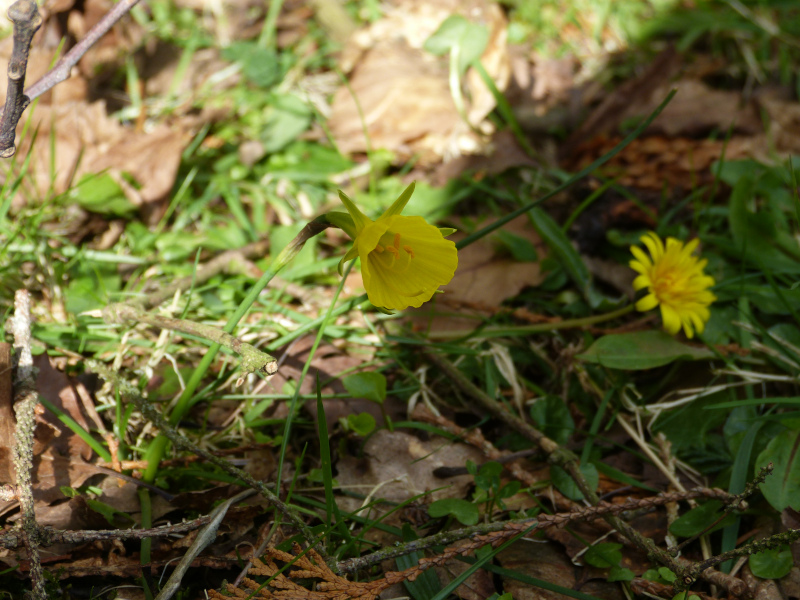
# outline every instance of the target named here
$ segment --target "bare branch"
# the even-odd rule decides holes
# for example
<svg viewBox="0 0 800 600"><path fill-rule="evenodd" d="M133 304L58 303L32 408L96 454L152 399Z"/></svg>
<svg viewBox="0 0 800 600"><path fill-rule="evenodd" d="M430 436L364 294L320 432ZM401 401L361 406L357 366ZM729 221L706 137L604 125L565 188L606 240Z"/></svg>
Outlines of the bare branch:
<svg viewBox="0 0 800 600"><path fill-rule="evenodd" d="M42 21L35 0L18 0L8 9L8 17L13 23L13 47L12 54L8 67L8 87L5 105L2 117L0 121L0 157L7 158L13 156L16 150L15 143L16 127L25 109L32 99L23 94L27 66L32 38L41 25Z"/></svg>
<svg viewBox="0 0 800 600"><path fill-rule="evenodd" d="M89 49L104 35L126 14L137 4L140 0L120 0L87 34L84 38L59 60L53 68L34 84L26 90L26 94L31 101L35 99L69 77L72 69Z"/></svg>

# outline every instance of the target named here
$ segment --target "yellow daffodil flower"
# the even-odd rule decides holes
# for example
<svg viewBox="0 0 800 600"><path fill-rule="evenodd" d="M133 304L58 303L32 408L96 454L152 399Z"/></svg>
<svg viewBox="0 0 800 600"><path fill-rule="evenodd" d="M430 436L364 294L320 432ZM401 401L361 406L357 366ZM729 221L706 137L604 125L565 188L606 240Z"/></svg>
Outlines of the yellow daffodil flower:
<svg viewBox="0 0 800 600"><path fill-rule="evenodd" d="M375 306L390 310L400 310L410 307L418 307L431 298L441 286L450 282L458 264L457 250L453 242L444 238L454 230L442 230L427 223L422 217L399 215L415 190L413 182L380 218L373 221L363 214L343 191L338 193L353 222L353 227L343 228L354 240L353 246L342 259L340 265L357 257L361 259L362 279L370 301Z"/></svg>
<svg viewBox="0 0 800 600"><path fill-rule="evenodd" d="M714 279L703 272L708 260L698 258L692 255L700 240L695 239L685 245L675 238L667 238L666 246L655 233L649 232L640 238L650 253L649 258L640 248L632 246L630 250L635 258L628 265L639 274L632 283L635 290L647 289L648 293L636 303L636 309L643 312L660 306L664 329L673 336L682 328L688 338L693 338L694 332L701 333L710 316L708 306L717 299L709 290L715 283Z"/></svg>

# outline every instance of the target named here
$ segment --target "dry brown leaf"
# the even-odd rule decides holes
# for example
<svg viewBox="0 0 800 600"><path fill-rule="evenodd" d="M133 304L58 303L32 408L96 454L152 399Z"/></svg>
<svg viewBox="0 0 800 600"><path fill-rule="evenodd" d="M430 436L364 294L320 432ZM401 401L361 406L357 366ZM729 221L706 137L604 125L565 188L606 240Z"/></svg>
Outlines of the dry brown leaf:
<svg viewBox="0 0 800 600"><path fill-rule="evenodd" d="M571 589L578 589L582 592L606 600L623 600L625 596L618 584L595 580L581 584L577 577L577 569L558 546L552 543L518 543L497 555L496 560L504 568L514 570L528 576L544 580ZM561 600L565 597L561 594L540 588L508 578L503 581L504 591L512 594L515 600Z"/></svg>
<svg viewBox="0 0 800 600"><path fill-rule="evenodd" d="M433 438L423 441L416 437L400 431L379 430L366 441L362 458L342 456L337 464L337 479L342 489L365 495L374 493L376 498L383 498L398 503L425 492L446 486L427 497L433 500L450 497L463 497L473 482L470 475L457 476L444 480L433 475L435 469L443 466L464 465L468 459L479 463L482 459L482 453L473 447L458 443L452 443L442 438ZM342 511L349 512L361 506L360 501L345 497L336 497Z"/></svg>
<svg viewBox="0 0 800 600"><path fill-rule="evenodd" d="M335 94L329 125L341 151L345 153L364 152L369 147L363 134L366 125L371 147L389 149L397 155L397 160L404 161L413 155L423 164L435 163L442 159L481 151L483 142L458 115L449 89L447 57L433 57L421 47L447 17L458 13L489 28L489 41L481 60L500 91L505 89L511 76L506 43L506 21L501 9L496 5L479 0L464 2L453 0L406 0L387 5L386 17L355 34L342 59L344 71L351 71L349 91L345 85ZM495 106L494 98L476 73L469 71L466 78L468 121L477 127ZM364 115L363 123L353 95L357 98Z"/></svg>
<svg viewBox="0 0 800 600"><path fill-rule="evenodd" d="M107 114L104 101L89 104L75 102L57 106L38 105L32 116L33 126L39 128L38 141L31 150L29 135L17 151L21 154L33 152L30 169L38 198L52 192L59 193L66 191L70 182L78 181L83 175L97 173L107 170L118 181L132 203L137 206L144 206L147 213L155 212L155 204L166 198L172 188L180 161L181 152L191 136L179 123L172 126L158 125L148 133L138 133L110 118ZM51 177L50 166L51 145L47 141L52 132L55 138L55 177ZM124 181L122 173L128 173L142 187L135 189Z"/></svg>

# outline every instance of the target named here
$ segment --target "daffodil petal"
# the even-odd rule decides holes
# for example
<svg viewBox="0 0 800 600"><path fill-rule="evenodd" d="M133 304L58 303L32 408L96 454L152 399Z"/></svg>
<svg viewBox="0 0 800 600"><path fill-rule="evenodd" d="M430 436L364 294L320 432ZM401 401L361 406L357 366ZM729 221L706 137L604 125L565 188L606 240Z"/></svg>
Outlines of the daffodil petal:
<svg viewBox="0 0 800 600"><path fill-rule="evenodd" d="M412 182L402 193L392 205L385 211L381 217L381 219L386 218L400 214L410 199L415 189L415 182Z"/></svg>
<svg viewBox="0 0 800 600"><path fill-rule="evenodd" d="M359 254L362 260L362 276L370 301L375 305L395 310L401 310L410 306L417 307L430 299L440 286L449 282L454 275L458 262L455 244L443 237L437 228L429 224L421 217L407 217L396 215L386 219L382 218L365 228L358 240ZM390 250L382 245L383 251L378 251L379 241L385 237L399 240L401 247Z"/></svg>
<svg viewBox="0 0 800 600"><path fill-rule="evenodd" d="M339 190L339 197L353 220L355 228L356 234L358 236L364 228L373 221L363 214L347 195L343 191Z"/></svg>

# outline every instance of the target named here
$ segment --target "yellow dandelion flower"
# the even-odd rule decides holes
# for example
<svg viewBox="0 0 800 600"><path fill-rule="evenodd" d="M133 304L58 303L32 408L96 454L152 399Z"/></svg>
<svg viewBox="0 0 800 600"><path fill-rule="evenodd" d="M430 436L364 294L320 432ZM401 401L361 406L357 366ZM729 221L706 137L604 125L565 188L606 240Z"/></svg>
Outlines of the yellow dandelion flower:
<svg viewBox="0 0 800 600"><path fill-rule="evenodd" d="M695 239L685 245L675 238L667 238L665 246L661 239L653 232L648 232L641 239L651 256L648 256L639 248L634 246L630 248L635 260L630 261L629 266L639 274L632 283L635 290L647 289L648 293L636 303L636 309L643 312L660 306L664 329L673 336L682 328L688 338L693 338L694 332L701 333L710 316L708 306L717 299L708 289L714 285L714 279L703 272L708 260L698 258L692 255L700 240Z"/></svg>
<svg viewBox="0 0 800 600"><path fill-rule="evenodd" d="M443 237L453 230L441 230L417 216L403 216L399 214L412 195L414 188L413 182L380 218L374 221L365 216L344 193L340 192L340 197L353 220L354 230L346 231L354 240L353 246L342 259L340 265L357 257L361 258L362 277L370 302L376 306L391 310L400 310L410 307L419 307L436 293L440 286L450 283L458 263L456 245Z"/></svg>

